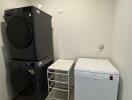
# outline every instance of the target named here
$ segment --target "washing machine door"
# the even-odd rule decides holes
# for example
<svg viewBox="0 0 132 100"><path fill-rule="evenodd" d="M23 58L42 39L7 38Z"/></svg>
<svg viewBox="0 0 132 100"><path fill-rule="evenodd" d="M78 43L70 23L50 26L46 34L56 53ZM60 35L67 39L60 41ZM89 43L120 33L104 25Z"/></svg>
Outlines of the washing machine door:
<svg viewBox="0 0 132 100"><path fill-rule="evenodd" d="M14 89L17 93L18 94L19 94L23 96L28 96L32 94L35 90L35 81L32 74L26 70L25 70L17 69L19 70L14 70L11 74L11 83Z"/></svg>

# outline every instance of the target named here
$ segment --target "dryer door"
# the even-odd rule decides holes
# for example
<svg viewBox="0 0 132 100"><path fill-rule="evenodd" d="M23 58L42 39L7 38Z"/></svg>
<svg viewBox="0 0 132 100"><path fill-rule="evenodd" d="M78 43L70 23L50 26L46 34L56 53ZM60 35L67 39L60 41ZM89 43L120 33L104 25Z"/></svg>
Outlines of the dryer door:
<svg viewBox="0 0 132 100"><path fill-rule="evenodd" d="M32 26L29 20L23 17L18 16L14 16L9 19L11 20L8 20L7 25L7 29L6 27L7 33L7 37L10 43L15 47L19 49L24 49L28 47L28 45L29 47L33 39Z"/></svg>
<svg viewBox="0 0 132 100"><path fill-rule="evenodd" d="M14 89L14 91L15 89L17 93L23 95L24 96L28 96L32 94L35 90L35 86L36 88L35 83L33 77L30 72L29 73L26 69L26 71L21 69L16 69L18 70L14 70L11 74L11 83Z"/></svg>

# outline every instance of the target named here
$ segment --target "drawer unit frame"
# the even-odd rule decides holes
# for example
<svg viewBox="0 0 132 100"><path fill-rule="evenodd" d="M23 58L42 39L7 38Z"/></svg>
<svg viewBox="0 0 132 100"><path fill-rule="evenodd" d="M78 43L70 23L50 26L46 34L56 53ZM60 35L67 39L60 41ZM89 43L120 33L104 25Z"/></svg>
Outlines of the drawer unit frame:
<svg viewBox="0 0 132 100"><path fill-rule="evenodd" d="M48 83L48 87L49 97L48 95L49 100L70 100L73 90L74 87L73 86L74 83L73 82L74 77L72 76L74 76L73 69L73 65L74 61L72 60L62 60L60 59L56 61L55 64L52 65L48 68L47 73Z"/></svg>

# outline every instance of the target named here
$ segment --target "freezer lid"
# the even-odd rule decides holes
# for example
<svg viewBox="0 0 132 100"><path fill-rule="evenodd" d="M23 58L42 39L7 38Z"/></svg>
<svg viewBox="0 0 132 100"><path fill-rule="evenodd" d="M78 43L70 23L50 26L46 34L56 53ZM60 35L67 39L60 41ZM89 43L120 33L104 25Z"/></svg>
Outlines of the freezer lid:
<svg viewBox="0 0 132 100"><path fill-rule="evenodd" d="M115 74L119 74L118 70L111 64L113 63L110 63L110 61L106 59L97 59L83 58L78 58L77 63L76 61L75 68L74 67L75 71L86 71L100 73Z"/></svg>

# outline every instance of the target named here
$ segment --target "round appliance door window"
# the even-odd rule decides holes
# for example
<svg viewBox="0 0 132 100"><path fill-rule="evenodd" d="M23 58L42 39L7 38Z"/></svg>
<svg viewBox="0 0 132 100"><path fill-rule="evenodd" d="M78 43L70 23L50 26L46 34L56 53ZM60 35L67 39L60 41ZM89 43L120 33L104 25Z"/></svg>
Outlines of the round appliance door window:
<svg viewBox="0 0 132 100"><path fill-rule="evenodd" d="M33 78L29 72L28 71L20 70L14 70L11 74L11 82L14 89L14 91L15 89L17 93L24 96L28 96L32 94L35 90L35 86Z"/></svg>
<svg viewBox="0 0 132 100"><path fill-rule="evenodd" d="M18 16L15 16L11 18L7 23L7 30L6 28L7 32L7 37L10 43L17 48L22 49L27 48L31 43L33 39L32 26L30 22L26 18Z"/></svg>

